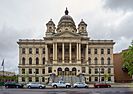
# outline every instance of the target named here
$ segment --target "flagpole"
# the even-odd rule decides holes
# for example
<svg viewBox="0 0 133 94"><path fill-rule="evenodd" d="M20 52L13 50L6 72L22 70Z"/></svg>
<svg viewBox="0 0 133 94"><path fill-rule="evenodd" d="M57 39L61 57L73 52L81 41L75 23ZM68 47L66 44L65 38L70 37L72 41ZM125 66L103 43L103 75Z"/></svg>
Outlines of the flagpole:
<svg viewBox="0 0 133 94"><path fill-rule="evenodd" d="M4 63L3 65L3 80L4 78Z"/></svg>
<svg viewBox="0 0 133 94"><path fill-rule="evenodd" d="M2 62L3 72L3 83L5 81L4 78L4 58Z"/></svg>

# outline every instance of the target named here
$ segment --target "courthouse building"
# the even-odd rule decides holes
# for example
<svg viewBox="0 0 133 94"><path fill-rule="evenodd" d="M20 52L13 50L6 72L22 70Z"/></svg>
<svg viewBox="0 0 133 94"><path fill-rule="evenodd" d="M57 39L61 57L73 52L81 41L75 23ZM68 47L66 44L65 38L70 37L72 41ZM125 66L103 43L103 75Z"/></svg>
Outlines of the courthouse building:
<svg viewBox="0 0 133 94"><path fill-rule="evenodd" d="M76 27L75 23L72 17L68 15L68 11L66 8L65 13L65 15L61 17L60 21L59 21L57 26L55 26L54 21L53 23L52 18L46 25L47 29L45 33L45 37L42 38L44 39L21 39L17 42L19 46L19 76L18 80L20 83L35 82L45 83L54 82L61 80L65 80L64 81L73 83L77 81L94 82L103 81L108 80L106 81L114 82L114 76L113 55L113 47L114 43L113 40L94 40L90 39L89 34L89 32L87 32L87 25L82 19L81 21L78 25L78 27Z"/></svg>

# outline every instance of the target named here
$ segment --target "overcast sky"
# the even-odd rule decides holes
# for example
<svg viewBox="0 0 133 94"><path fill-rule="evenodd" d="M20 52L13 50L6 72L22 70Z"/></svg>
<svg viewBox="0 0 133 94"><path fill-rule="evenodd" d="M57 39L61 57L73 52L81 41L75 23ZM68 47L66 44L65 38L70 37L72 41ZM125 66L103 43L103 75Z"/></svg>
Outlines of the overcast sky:
<svg viewBox="0 0 133 94"><path fill-rule="evenodd" d="M16 42L20 39L32 39L40 38L42 39L45 33L46 29L46 23L52 18L57 27L58 22L60 19L64 14L65 8L67 7L69 11L69 15L72 16L77 26L81 20L82 18L86 22L88 26L87 28L89 37L91 37L91 39L111 39L115 41L116 43L114 46L114 53L119 52L124 49L128 48L128 47L133 39L133 30L132 32L133 26L133 0L0 0L0 65L4 57L5 61L5 70L13 71L18 72L18 61L18 46ZM2 70L2 67L0 67L0 70Z"/></svg>

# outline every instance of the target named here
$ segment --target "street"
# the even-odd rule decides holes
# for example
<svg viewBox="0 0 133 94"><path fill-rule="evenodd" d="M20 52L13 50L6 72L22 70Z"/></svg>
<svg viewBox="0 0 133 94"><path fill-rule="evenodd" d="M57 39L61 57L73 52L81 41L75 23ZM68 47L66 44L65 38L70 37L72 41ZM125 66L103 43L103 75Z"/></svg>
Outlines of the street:
<svg viewBox="0 0 133 94"><path fill-rule="evenodd" d="M89 89L82 88L74 89L76 88L67 89L63 88L60 88L56 89L0 89L0 94L133 94L133 88L87 88Z"/></svg>

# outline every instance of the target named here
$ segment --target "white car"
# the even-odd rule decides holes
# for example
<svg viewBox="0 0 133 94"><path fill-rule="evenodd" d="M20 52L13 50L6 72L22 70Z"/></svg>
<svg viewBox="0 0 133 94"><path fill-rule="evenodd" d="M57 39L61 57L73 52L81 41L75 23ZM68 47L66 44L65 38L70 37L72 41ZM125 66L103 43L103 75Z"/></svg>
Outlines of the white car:
<svg viewBox="0 0 133 94"><path fill-rule="evenodd" d="M85 83L81 82L77 82L72 86L75 88L88 88L89 86Z"/></svg>
<svg viewBox="0 0 133 94"><path fill-rule="evenodd" d="M40 88L41 89L47 87L45 85L37 83L30 83L25 86L28 88Z"/></svg>
<svg viewBox="0 0 133 94"><path fill-rule="evenodd" d="M61 87L70 88L71 86L71 84L69 83L65 83L64 81L60 81L56 83L52 83L52 87L56 88Z"/></svg>

